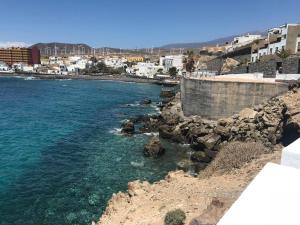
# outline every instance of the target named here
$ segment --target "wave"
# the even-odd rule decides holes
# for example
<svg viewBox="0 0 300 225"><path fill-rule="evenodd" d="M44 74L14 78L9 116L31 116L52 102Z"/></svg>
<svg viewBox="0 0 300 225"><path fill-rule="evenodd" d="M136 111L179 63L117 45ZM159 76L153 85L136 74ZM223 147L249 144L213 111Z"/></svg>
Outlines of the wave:
<svg viewBox="0 0 300 225"><path fill-rule="evenodd" d="M123 135L121 133L122 129L120 128L113 128L113 129L109 131L109 133L117 135Z"/></svg>
<svg viewBox="0 0 300 225"><path fill-rule="evenodd" d="M143 133L144 135L149 136L157 136L160 134L157 132L149 132L147 133Z"/></svg>
<svg viewBox="0 0 300 225"><path fill-rule="evenodd" d="M130 164L134 167L144 167L144 163L145 165L144 161L136 162L138 161L131 161Z"/></svg>
<svg viewBox="0 0 300 225"><path fill-rule="evenodd" d="M126 104L126 106L135 107L137 107L142 106L138 103L132 103L130 104Z"/></svg>
<svg viewBox="0 0 300 225"><path fill-rule="evenodd" d="M35 80L36 78L31 76L29 77L25 77L24 80Z"/></svg>

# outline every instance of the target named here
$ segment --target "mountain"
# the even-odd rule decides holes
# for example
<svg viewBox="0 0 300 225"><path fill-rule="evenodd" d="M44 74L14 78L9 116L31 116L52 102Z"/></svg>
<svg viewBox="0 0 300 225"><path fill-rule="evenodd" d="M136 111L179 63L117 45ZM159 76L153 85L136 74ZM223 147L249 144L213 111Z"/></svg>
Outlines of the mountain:
<svg viewBox="0 0 300 225"><path fill-rule="evenodd" d="M243 35L250 33L251 34L257 34L266 35L266 32L255 31L253 32L248 32L241 34L237 35L233 35L225 37L219 38L213 40L202 42L183 43L177 43L169 44L159 47L162 48L168 49L175 48L201 48L205 46L214 46L218 44L221 45L226 43L227 42L231 42L234 38L235 37Z"/></svg>
<svg viewBox="0 0 300 225"><path fill-rule="evenodd" d="M61 43L54 42L50 43L38 43L31 46L31 47L35 47L39 48L42 55L54 55L56 51L57 56L58 55L65 54L75 54L73 53L79 54L77 53L81 54L90 53L92 49L89 45L82 43L70 44L72 43Z"/></svg>
<svg viewBox="0 0 300 225"><path fill-rule="evenodd" d="M50 43L38 43L31 46L32 47L36 47L40 50L41 54L42 55L46 56L55 55L55 51L57 56L58 55L64 55L87 54L91 54L94 52L93 51L98 54L101 53L120 53L120 50L123 54L124 52L129 53L136 53L139 51L127 49L114 48L110 47L93 48L90 46L86 44L82 43L63 43L54 42Z"/></svg>

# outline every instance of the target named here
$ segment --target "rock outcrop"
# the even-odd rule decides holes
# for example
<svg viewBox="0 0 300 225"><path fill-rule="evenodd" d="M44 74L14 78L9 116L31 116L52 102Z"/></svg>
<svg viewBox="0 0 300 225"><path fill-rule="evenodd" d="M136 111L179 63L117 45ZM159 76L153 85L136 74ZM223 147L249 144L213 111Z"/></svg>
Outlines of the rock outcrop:
<svg viewBox="0 0 300 225"><path fill-rule="evenodd" d="M134 124L132 121L128 120L124 122L121 126L122 130L120 131L124 134L126 134L130 135L134 134L135 129Z"/></svg>
<svg viewBox="0 0 300 225"><path fill-rule="evenodd" d="M262 142L265 146L270 147L274 146L282 140L283 130L289 115L287 107L283 100L279 97L271 99L265 103L251 108L244 108L240 113L228 118L219 119L218 121L208 120L195 116L187 118L176 112L176 110L170 110L178 103L174 102L169 103L162 111L161 115L162 119L162 124L158 127L160 137L168 139L175 142L185 143L190 144L191 148L195 151L191 157L191 161L202 163L209 163L214 157L222 146L223 145L229 142L236 141L249 141Z"/></svg>
<svg viewBox="0 0 300 225"><path fill-rule="evenodd" d="M154 138L150 139L149 143L147 143L144 147L144 155L147 157L158 157L164 154L165 152L165 150L161 144L159 138L157 137L152 137Z"/></svg>

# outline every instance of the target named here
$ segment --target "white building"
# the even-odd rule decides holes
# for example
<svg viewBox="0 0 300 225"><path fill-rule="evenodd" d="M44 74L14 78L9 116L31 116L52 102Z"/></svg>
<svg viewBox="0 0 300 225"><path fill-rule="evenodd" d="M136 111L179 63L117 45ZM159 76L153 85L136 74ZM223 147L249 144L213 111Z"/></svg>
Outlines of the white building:
<svg viewBox="0 0 300 225"><path fill-rule="evenodd" d="M140 62L136 64L138 65L134 65L133 67L133 71L135 71L135 74L138 76L150 78L154 78L154 75L157 74L158 70L164 68L161 66L157 66L153 63L150 63Z"/></svg>
<svg viewBox="0 0 300 225"><path fill-rule="evenodd" d="M300 24L286 24L277 28L273 28L269 30L268 31L268 36L265 40L260 40L258 43L253 45L252 49L251 60L252 62L256 62L261 57L265 55L270 55L275 54L275 53L284 49L288 51L292 54L300 53Z"/></svg>
<svg viewBox="0 0 300 225"><path fill-rule="evenodd" d="M68 62L62 63L59 64L61 69L60 68L61 72L65 72L66 71L74 73L79 71L85 69L88 63L89 63L88 60L83 58L79 56L73 56L68 58Z"/></svg>
<svg viewBox="0 0 300 225"><path fill-rule="evenodd" d="M62 57L54 56L50 56L49 59L49 63L50 65L57 64L63 64L64 63Z"/></svg>
<svg viewBox="0 0 300 225"><path fill-rule="evenodd" d="M160 57L160 66L162 66L164 71L164 72L168 72L171 67L176 67L180 75L182 73L183 67L183 63L185 56L183 55L166 55L168 56L164 56Z"/></svg>
<svg viewBox="0 0 300 225"><path fill-rule="evenodd" d="M235 39L225 48L227 48L227 52L231 52L235 50L237 48L245 46L252 43L256 40L258 40L262 38L262 36L260 35L246 34L248 35L244 35L233 38Z"/></svg>
<svg viewBox="0 0 300 225"><path fill-rule="evenodd" d="M114 68L114 69L123 68L126 64L125 65L126 60L125 58L113 57L108 57L104 59L104 62L106 66Z"/></svg>
<svg viewBox="0 0 300 225"><path fill-rule="evenodd" d="M10 69L7 65L6 63L2 62L0 62L0 71L9 71Z"/></svg>

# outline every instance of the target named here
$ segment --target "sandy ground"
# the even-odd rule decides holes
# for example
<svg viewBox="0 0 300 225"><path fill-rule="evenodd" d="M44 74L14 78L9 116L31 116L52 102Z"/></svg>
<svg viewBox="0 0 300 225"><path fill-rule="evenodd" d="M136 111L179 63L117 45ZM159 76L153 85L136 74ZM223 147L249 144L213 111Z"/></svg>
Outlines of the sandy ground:
<svg viewBox="0 0 300 225"><path fill-rule="evenodd" d="M281 151L275 151L275 153L263 155L258 159L250 163L243 168L232 172L229 174L218 176L214 176L207 179L202 179L190 176L180 171L170 173L166 179L151 185L146 182L141 183L137 181L128 184L128 193L119 193L113 196L105 212L97 224L102 225L163 225L165 216L168 211L179 208L185 212L187 217L186 225L194 218L202 214L211 202L214 197L231 205L239 196L244 189L267 162L272 162L279 163Z"/></svg>

